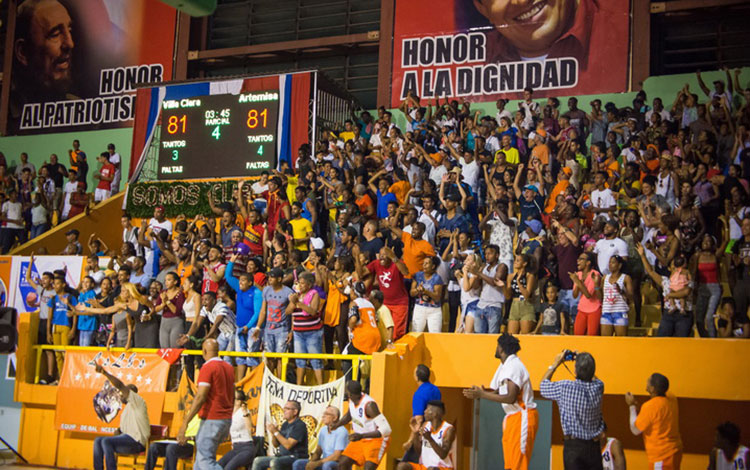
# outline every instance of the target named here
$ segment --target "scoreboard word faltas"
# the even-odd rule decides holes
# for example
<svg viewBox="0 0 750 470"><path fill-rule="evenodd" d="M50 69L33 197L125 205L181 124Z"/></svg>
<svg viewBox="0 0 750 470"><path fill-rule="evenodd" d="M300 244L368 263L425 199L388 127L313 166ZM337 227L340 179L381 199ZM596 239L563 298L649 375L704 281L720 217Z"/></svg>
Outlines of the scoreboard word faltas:
<svg viewBox="0 0 750 470"><path fill-rule="evenodd" d="M234 177L257 174L276 167L277 151L277 131L279 92L274 90L237 94L208 95L176 100L165 100L162 105L161 128L158 175L158 179L173 179L215 177Z"/></svg>

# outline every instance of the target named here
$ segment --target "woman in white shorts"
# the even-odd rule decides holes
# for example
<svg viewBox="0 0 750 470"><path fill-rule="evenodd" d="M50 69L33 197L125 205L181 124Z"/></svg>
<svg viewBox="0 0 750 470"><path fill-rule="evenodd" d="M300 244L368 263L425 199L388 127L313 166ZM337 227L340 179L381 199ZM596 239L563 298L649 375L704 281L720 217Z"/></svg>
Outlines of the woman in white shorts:
<svg viewBox="0 0 750 470"><path fill-rule="evenodd" d="M603 284L602 314L600 322L600 331L601 336L612 336L613 334L617 336L626 336L629 323L628 313L629 311L629 302L633 297L633 287L631 277L621 272L624 265L624 261L622 257L615 255L610 258L609 265L610 274L604 277Z"/></svg>

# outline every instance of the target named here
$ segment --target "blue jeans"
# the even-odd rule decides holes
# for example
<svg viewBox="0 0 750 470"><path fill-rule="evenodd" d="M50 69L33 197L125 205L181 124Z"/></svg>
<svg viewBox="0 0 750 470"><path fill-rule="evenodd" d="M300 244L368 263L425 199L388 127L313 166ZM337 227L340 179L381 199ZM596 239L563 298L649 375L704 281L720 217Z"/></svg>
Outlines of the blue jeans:
<svg viewBox="0 0 750 470"><path fill-rule="evenodd" d="M180 445L176 443L163 443L153 442L149 447L147 455L147 459L144 470L154 470L158 457L164 457L163 470L176 470L179 459L192 459L194 447L192 444Z"/></svg>
<svg viewBox="0 0 750 470"><path fill-rule="evenodd" d="M320 329L311 331L303 331L299 332L295 331L293 334L294 348L294 353L303 353L318 354L322 353L323 341L323 330L321 327ZM312 369L317 370L321 370L323 366L322 360L318 359L310 360ZM303 359L295 360L297 368L305 368L307 360Z"/></svg>
<svg viewBox="0 0 750 470"><path fill-rule="evenodd" d="M283 353L287 352L288 348L287 340L289 332L287 328L282 328L270 329L266 327L263 337L264 345L264 350L267 352L274 352Z"/></svg>
<svg viewBox="0 0 750 470"><path fill-rule="evenodd" d="M32 226L30 232L30 238L34 238L40 235L41 235L47 231L49 227L48 224L44 223L43 224L35 225Z"/></svg>
<svg viewBox="0 0 750 470"><path fill-rule="evenodd" d="M487 306L482 308L478 307L474 313L475 320L474 325L474 333L484 333L495 334L499 333L502 316L503 306Z"/></svg>
<svg viewBox="0 0 750 470"><path fill-rule="evenodd" d="M202 420L201 424L195 439L196 454L194 468L197 470L223 470L216 460L216 454L219 444L225 439L228 434L231 423L231 419L223 420Z"/></svg>
<svg viewBox="0 0 750 470"><path fill-rule="evenodd" d="M237 328L235 336L235 352L259 352L261 345L261 339L250 342L251 338L252 328L249 328L247 333L242 333L242 328ZM260 359L255 357L235 357L237 365L245 365L250 367L254 367L260 364Z"/></svg>
<svg viewBox="0 0 750 470"><path fill-rule="evenodd" d="M234 351L235 347L235 335L230 333L226 333L222 332L217 337L217 342L219 346L219 351ZM233 358L229 356L225 356L223 360L231 364Z"/></svg>
<svg viewBox="0 0 750 470"><path fill-rule="evenodd" d="M270 468L272 470L288 470L292 469L292 465L295 460L295 457L287 455L287 456L274 457L266 456L256 457L254 461L253 460L252 470L265 470Z"/></svg>
<svg viewBox="0 0 750 470"><path fill-rule="evenodd" d="M697 289L697 298L695 304L695 322L701 337L716 337L717 334L714 321L714 316L721 298L722 290L719 284L710 284L700 283Z"/></svg>
<svg viewBox="0 0 750 470"><path fill-rule="evenodd" d="M292 470L305 470L305 465L310 461L307 459L300 459L293 462ZM339 466L337 461L328 461L323 464L320 468L323 470L338 470Z"/></svg>
<svg viewBox="0 0 750 470"><path fill-rule="evenodd" d="M135 455L139 454L145 450L144 446L127 434L121 434L117 436L97 437L94 442L93 459L93 466L94 470L102 470L106 467L107 470L117 470L116 454L131 455Z"/></svg>
<svg viewBox="0 0 750 470"><path fill-rule="evenodd" d="M90 346L93 344L93 340L95 332L96 331L80 331L79 329L79 346Z"/></svg>

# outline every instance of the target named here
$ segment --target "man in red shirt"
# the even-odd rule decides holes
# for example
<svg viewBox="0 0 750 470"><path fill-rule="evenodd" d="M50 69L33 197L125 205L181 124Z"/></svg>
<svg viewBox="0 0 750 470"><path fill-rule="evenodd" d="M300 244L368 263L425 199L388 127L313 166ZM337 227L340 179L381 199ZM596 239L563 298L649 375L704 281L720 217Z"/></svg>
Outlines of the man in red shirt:
<svg viewBox="0 0 750 470"><path fill-rule="evenodd" d="M289 204L280 188L282 184L280 177L274 177L269 180L269 190L261 194L268 202L266 211L267 213L267 229L270 233L274 233L276 226L281 219L287 220L291 218L291 210Z"/></svg>
<svg viewBox="0 0 750 470"><path fill-rule="evenodd" d="M234 371L231 365L218 357L219 345L215 339L206 339L202 346L202 355L206 362L201 369L197 383L198 389L193 403L178 432L177 439L179 444L186 445L187 439L185 435L188 424L197 413L202 421L195 439L196 454L195 461L195 468L210 470L219 470L223 468L216 462L216 454L218 446L228 436L233 410L234 386Z"/></svg>
<svg viewBox="0 0 750 470"><path fill-rule="evenodd" d="M376 277L380 289L384 295L384 303L391 311L394 323L393 341L397 340L407 332L409 297L405 285L404 278L409 276L409 270L402 260L398 259L392 249L388 247L382 247L379 252L377 259L367 264L366 270L361 273L362 279L366 278L368 288L372 286Z"/></svg>
<svg viewBox="0 0 750 470"><path fill-rule="evenodd" d="M100 202L111 197L111 184L114 178L115 172L116 170L114 165L109 162L109 153L103 151L97 158L98 162L102 165L98 173L94 174L93 178L100 180L95 190L95 202Z"/></svg>

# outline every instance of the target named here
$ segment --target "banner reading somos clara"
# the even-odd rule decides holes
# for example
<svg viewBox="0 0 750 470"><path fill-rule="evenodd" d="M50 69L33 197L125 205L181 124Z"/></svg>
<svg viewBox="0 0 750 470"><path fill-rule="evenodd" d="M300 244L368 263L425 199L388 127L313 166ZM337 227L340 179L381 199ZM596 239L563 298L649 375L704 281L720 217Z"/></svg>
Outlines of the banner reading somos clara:
<svg viewBox="0 0 750 470"><path fill-rule="evenodd" d="M121 412L125 405L121 401L119 393L104 376L96 372L94 364L98 362L111 374L115 376L125 384L135 384L138 388L138 393L146 402L150 423L159 423L161 417L166 383L170 364L155 353L146 354L130 352L121 353L77 351L66 353L65 362L58 389L55 421L56 429L61 430L98 433L111 433L118 428Z"/></svg>
<svg viewBox="0 0 750 470"><path fill-rule="evenodd" d="M542 92L541 96L557 96L621 92L627 89L630 37L630 0L571 0L512 2L507 0L482 1L466 0L396 0L391 105L396 108L410 90L421 98L447 98L471 101L485 101L502 97L517 98L526 86Z"/></svg>

